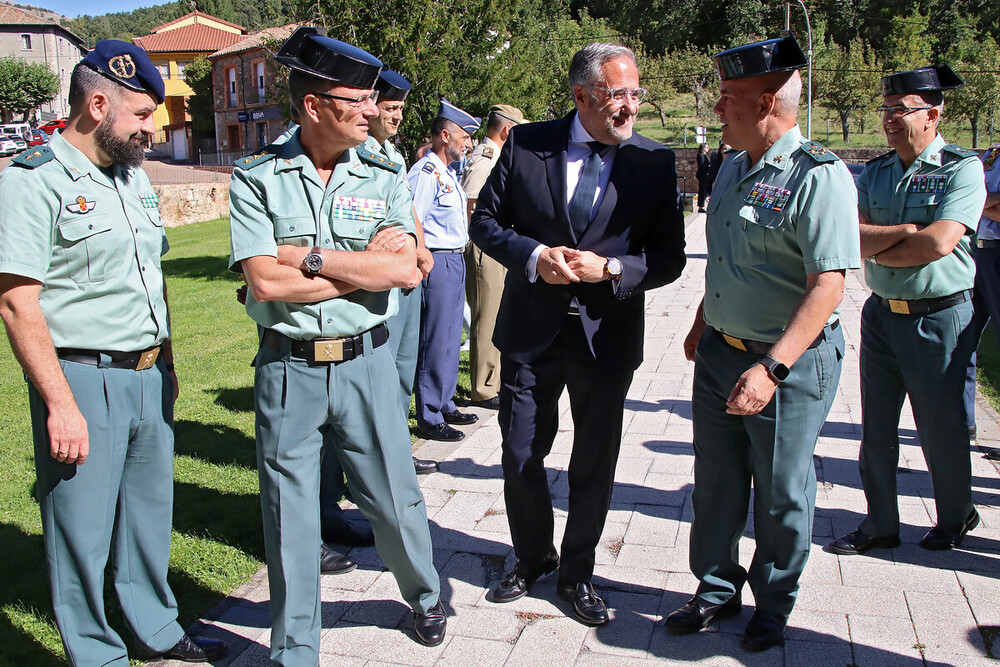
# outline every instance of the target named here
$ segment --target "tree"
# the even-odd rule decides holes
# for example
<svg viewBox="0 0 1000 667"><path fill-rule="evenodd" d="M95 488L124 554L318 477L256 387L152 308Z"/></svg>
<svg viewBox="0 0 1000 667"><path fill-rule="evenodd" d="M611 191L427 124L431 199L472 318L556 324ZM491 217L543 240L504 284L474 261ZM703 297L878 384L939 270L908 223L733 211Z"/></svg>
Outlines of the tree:
<svg viewBox="0 0 1000 667"><path fill-rule="evenodd" d="M977 148L979 139L980 119L990 114L1000 102L1000 81L996 72L1000 69L1000 48L990 35L979 38L970 26L960 31L960 38L947 52L946 59L965 81L965 86L946 93L946 112L952 116L963 116L969 120L973 134L972 147Z"/></svg>
<svg viewBox="0 0 1000 667"><path fill-rule="evenodd" d="M0 58L0 112L4 123L12 121L14 114L22 114L21 121L26 121L29 114L39 106L54 99L58 93L60 82L58 76L43 63L28 63L12 55Z"/></svg>
<svg viewBox="0 0 1000 667"><path fill-rule="evenodd" d="M880 98L880 76L872 49L860 39L854 39L845 48L832 43L823 44L814 50L813 89L817 99L836 112L840 120L845 143L850 143L850 122L852 114L875 108Z"/></svg>
<svg viewBox="0 0 1000 667"><path fill-rule="evenodd" d="M192 90L192 94L186 101L186 110L191 116L193 132L208 135L214 135L215 129L215 116L212 75L212 63L203 56L198 56L186 66L184 74L185 81Z"/></svg>
<svg viewBox="0 0 1000 667"><path fill-rule="evenodd" d="M898 15L892 18L891 29L881 54L881 60L887 71L894 72L909 70L929 65L937 41L927 30L928 18L915 8L908 16Z"/></svg>

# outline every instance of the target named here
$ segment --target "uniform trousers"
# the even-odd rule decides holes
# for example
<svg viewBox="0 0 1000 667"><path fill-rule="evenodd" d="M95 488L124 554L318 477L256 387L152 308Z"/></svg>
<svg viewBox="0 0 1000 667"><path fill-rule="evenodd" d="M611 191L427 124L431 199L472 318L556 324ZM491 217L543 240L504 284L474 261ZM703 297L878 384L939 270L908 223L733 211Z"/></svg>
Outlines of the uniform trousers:
<svg viewBox="0 0 1000 667"><path fill-rule="evenodd" d="M695 480L692 501L694 515L690 540L690 564L693 573L700 581L696 595L716 605L740 596L744 582L749 582L758 610L789 615L797 598L798 582L809 556L817 482L812 458L819 434L832 405L840 377L845 344L842 329L827 327L824 341L803 353L790 369L789 377L777 387L773 398L758 415L745 416L726 413L726 401L741 375L760 361L760 355L731 348L712 328L706 329L697 347L692 401ZM748 570L739 563L739 543L747 521L752 484L753 490L755 551Z"/></svg>
<svg viewBox="0 0 1000 667"><path fill-rule="evenodd" d="M88 459L81 465L61 463L51 457L47 426L48 410L36 388L29 384L38 494L55 617L70 664L78 666L129 665L124 641L107 623L104 600L105 568L111 556L115 589L125 620L140 644L152 652L164 652L177 643L185 633L177 622L177 602L167 582L173 502L173 387L162 361L146 371L110 368L110 358L102 355L99 366L61 360L60 364L87 425L90 446Z"/></svg>
<svg viewBox="0 0 1000 667"><path fill-rule="evenodd" d="M401 406L404 416L409 414L416 364L419 333L420 301L421 285L408 292L399 292L399 312L386 322L389 332L388 344L394 358L399 380ZM320 490L321 530L324 541L337 542L334 538L347 530L347 521L339 504L344 495L343 471L337 454L324 451L322 458L322 466Z"/></svg>
<svg viewBox="0 0 1000 667"><path fill-rule="evenodd" d="M633 375L631 370L611 369L599 364L589 349L579 316L568 316L560 332L541 355L525 364L504 355L501 364L502 385L498 418L502 436L502 462L505 500L513 545L522 575L536 575L557 556L553 542L553 508L544 463L558 430L558 401L564 389L568 391L574 428L573 448L568 468L568 518L561 549L560 583L572 585L592 577L595 561L595 551L603 531L611 499L615 470L621 441L624 400Z"/></svg>
<svg viewBox="0 0 1000 667"><path fill-rule="evenodd" d="M426 613L439 599L440 583L434 567L425 507L412 464L409 433L399 406L398 381L391 352L387 344L373 350L370 334L365 333L363 356L336 364L312 363L290 357L290 340L283 339L282 350L260 347L255 372L255 395L257 447L264 532L273 619L271 657L284 666L318 665L320 632L319 511L320 457L323 446L337 455L351 487L353 499L372 524L379 556L395 576L403 598L415 612Z"/></svg>
<svg viewBox="0 0 1000 667"><path fill-rule="evenodd" d="M1000 342L1000 247L980 248L973 247L972 251L975 259L976 269L973 303L974 316L972 325L977 344L985 328L992 318L994 322L993 332ZM965 388L965 402L967 413L967 423L970 428L975 428L975 407L977 354L973 352L968 369Z"/></svg>
<svg viewBox="0 0 1000 667"><path fill-rule="evenodd" d="M470 339L470 370L471 400L476 401L485 401L498 395L500 386L500 351L491 343L504 286L507 268L471 243L466 252L466 262L468 274L466 285L466 298L471 310Z"/></svg>
<svg viewBox="0 0 1000 667"><path fill-rule="evenodd" d="M896 474L899 457L898 423L904 397L909 396L921 446L930 474L934 491L938 527L958 532L972 510L970 444L963 391L968 363L978 339L972 327L973 307L969 301L934 313L919 316L892 313L872 296L865 303L862 313L860 363L863 427L859 466L869 512L861 527L862 532L874 536L893 536L899 533Z"/></svg>
<svg viewBox="0 0 1000 667"><path fill-rule="evenodd" d="M463 253L435 252L433 269L422 282L419 347L415 381L417 419L420 426L434 426L444 422L443 414L457 409L453 399L457 386L463 314L465 275L466 270Z"/></svg>

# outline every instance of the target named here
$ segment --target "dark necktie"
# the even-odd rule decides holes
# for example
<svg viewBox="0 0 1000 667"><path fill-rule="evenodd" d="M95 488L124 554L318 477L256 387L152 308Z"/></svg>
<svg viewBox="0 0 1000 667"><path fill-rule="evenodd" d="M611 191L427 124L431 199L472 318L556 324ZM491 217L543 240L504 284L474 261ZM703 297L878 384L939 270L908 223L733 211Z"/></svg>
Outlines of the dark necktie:
<svg viewBox="0 0 1000 667"><path fill-rule="evenodd" d="M606 145L596 141L592 141L587 143L591 150L591 153L584 163L577 186L570 202L569 211L570 221L576 237L578 241L589 225L593 208L595 195L600 176L602 165L602 159L600 154Z"/></svg>

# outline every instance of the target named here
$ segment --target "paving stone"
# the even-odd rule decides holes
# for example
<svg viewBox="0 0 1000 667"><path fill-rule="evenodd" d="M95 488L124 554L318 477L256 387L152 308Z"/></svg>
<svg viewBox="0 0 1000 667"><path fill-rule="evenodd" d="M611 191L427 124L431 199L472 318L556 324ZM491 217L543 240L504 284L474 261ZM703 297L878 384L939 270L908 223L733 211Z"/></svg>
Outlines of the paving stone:
<svg viewBox="0 0 1000 667"><path fill-rule="evenodd" d="M547 618L529 619L506 663L506 667L516 667L522 665L529 667L537 667L540 661L555 665L572 664L579 652L589 629L573 619L564 618Z"/></svg>
<svg viewBox="0 0 1000 667"><path fill-rule="evenodd" d="M448 641L437 647L426 647L418 643L409 628L379 627L341 622L323 633L320 641L321 663L334 665L345 656L350 658L375 659L391 664L422 666L433 666L448 645Z"/></svg>
<svg viewBox="0 0 1000 667"><path fill-rule="evenodd" d="M856 656L860 648L866 648L870 651L877 651L881 654L895 655L908 659L920 656L917 638L910 618L895 618L849 613L847 617ZM884 664L880 662L859 663L860 664Z"/></svg>
<svg viewBox="0 0 1000 667"><path fill-rule="evenodd" d="M681 518L681 511L679 507L652 505L636 505L632 520L624 537L624 542L631 544L640 544L663 547L675 547Z"/></svg>
<svg viewBox="0 0 1000 667"><path fill-rule="evenodd" d="M508 642L469 637L456 636L449 641L445 650L435 665L465 667L469 665L503 665L515 646Z"/></svg>
<svg viewBox="0 0 1000 667"><path fill-rule="evenodd" d="M491 640L503 641L513 646L520 634L525 621L515 612L502 605L486 602L488 606L462 607L456 608L454 616L449 617L447 631L450 636L474 637Z"/></svg>
<svg viewBox="0 0 1000 667"><path fill-rule="evenodd" d="M907 592L906 597L918 641L928 650L945 651L949 653L986 656L986 648L981 635L976 628L976 620L964 595L953 596L927 593ZM942 619L947 619L947 623L943 623Z"/></svg>

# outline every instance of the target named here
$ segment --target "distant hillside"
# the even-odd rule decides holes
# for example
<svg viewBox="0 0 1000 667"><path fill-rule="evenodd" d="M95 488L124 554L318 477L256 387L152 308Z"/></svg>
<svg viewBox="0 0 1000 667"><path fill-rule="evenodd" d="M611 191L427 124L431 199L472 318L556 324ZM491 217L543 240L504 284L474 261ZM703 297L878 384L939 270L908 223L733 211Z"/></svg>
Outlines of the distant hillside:
<svg viewBox="0 0 1000 667"><path fill-rule="evenodd" d="M34 5L9 2L5 1L1 3L4 4L29 11L43 18L58 22L61 22L64 17L60 14Z"/></svg>
<svg viewBox="0 0 1000 667"><path fill-rule="evenodd" d="M83 15L77 18L68 18L36 8L28 8L36 12L45 11L74 33L82 38L89 48L100 39L117 39L129 41L134 37L145 35L157 26L175 19L192 11L195 3L188 0L178 0L165 4L123 12L111 13L97 16ZM254 2L235 2L231 0L200 0L196 6L199 11L242 25L250 32L267 27L286 24L295 20L293 16L294 0L258 0Z"/></svg>

